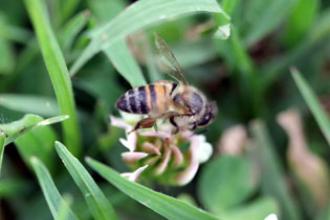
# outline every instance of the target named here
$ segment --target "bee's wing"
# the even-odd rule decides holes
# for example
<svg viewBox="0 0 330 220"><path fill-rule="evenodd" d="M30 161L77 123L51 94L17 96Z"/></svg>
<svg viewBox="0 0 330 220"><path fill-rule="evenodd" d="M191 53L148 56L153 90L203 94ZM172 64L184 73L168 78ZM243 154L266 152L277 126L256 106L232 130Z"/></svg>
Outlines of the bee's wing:
<svg viewBox="0 0 330 220"><path fill-rule="evenodd" d="M180 82L187 85L188 83L183 73L182 69L174 55L170 48L167 44L164 39L160 37L156 32L155 35L155 42L156 46L160 53L166 60L170 64L170 68L174 71L168 74Z"/></svg>

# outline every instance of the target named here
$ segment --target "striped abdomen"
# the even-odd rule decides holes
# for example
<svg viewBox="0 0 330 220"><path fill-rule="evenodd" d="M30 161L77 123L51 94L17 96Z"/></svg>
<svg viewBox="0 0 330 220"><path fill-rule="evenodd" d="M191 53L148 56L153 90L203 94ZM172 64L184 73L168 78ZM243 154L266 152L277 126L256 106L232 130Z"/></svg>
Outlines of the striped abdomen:
<svg viewBox="0 0 330 220"><path fill-rule="evenodd" d="M174 90L177 84L170 82L165 81L161 81L153 84L150 84L132 89L129 90L118 99L116 106L119 110L130 113L141 114L158 114L165 113L169 109L171 102L171 94Z"/></svg>

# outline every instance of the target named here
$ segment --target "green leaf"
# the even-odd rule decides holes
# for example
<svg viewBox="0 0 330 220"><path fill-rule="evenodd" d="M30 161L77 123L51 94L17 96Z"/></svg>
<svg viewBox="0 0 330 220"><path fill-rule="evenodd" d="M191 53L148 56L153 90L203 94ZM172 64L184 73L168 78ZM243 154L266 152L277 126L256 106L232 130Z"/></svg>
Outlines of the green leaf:
<svg viewBox="0 0 330 220"><path fill-rule="evenodd" d="M1 171L1 166L3 158L4 150L5 146L14 141L18 138L30 131L34 128L45 126L55 123L60 122L67 119L67 116L58 116L51 118L43 120L41 116L31 114L27 114L21 119L10 123L4 124L0 124L0 173ZM30 156L36 153L36 155L42 156L43 159L47 160L50 158L46 158L49 152L46 153L44 152L36 146L28 146L26 150L26 145L22 152L24 156L22 157L28 160ZM46 137L49 138L49 136ZM41 146L44 147L46 146Z"/></svg>
<svg viewBox="0 0 330 220"><path fill-rule="evenodd" d="M104 50L105 54L109 58L113 65L117 70L130 84L133 87L141 86L146 84L142 71L129 48L125 39L121 39L116 44L112 45ZM115 17L119 12L125 9L125 5L123 1L117 0L109 2L109 1L104 0L102 1L89 1L89 3L93 9L91 13L95 14L98 19L100 24L102 24L107 21L109 21L109 18ZM102 4L102 7L99 6Z"/></svg>
<svg viewBox="0 0 330 220"><path fill-rule="evenodd" d="M117 219L116 215L113 208L103 193L90 175L80 162L69 152L63 144L56 142L55 144L56 150L61 159L74 180L84 195L94 219L98 220Z"/></svg>
<svg viewBox="0 0 330 220"><path fill-rule="evenodd" d="M59 38L59 42L61 46L65 52L69 52L69 51L73 45L74 41L76 37L79 33L85 26L86 25L90 15L89 11L83 11L75 16L65 24L65 25L58 36Z"/></svg>
<svg viewBox="0 0 330 220"><path fill-rule="evenodd" d="M16 197L22 195L22 193L24 193L29 186L26 182L21 179L7 178L0 178L0 199L8 198L12 197Z"/></svg>
<svg viewBox="0 0 330 220"><path fill-rule="evenodd" d="M45 2L40 0L24 0L25 4L31 18L33 26L36 32L38 40L44 59L56 96L61 113L70 116L70 119L64 122L63 125L65 142L70 147L70 151L77 156L81 151L80 140L80 135L77 118L77 113L75 107L71 82L64 58L53 32L48 17Z"/></svg>
<svg viewBox="0 0 330 220"><path fill-rule="evenodd" d="M51 171L53 171L55 167L55 157L53 145L57 137L56 133L51 127L47 126L39 126L32 129L16 139L15 143L20 154L26 163L30 165L30 158L34 156L40 159L47 167Z"/></svg>
<svg viewBox="0 0 330 220"><path fill-rule="evenodd" d="M37 115L29 114L28 114L19 120L10 123L4 124L0 124L0 130L4 133L6 138L5 145L7 145L12 142L14 141L20 136L24 134L32 129L36 127L42 126L46 126L51 124L60 122L65 120L69 117L67 116L57 116L50 118L44 120L43 118Z"/></svg>
<svg viewBox="0 0 330 220"><path fill-rule="evenodd" d="M224 155L207 164L203 170L198 185L198 194L201 201L204 206L213 213L220 214L235 207L250 196L256 187L256 181L253 174L253 168L251 162L244 158Z"/></svg>
<svg viewBox="0 0 330 220"><path fill-rule="evenodd" d="M166 0L141 0L134 3L119 15L103 26L91 32L92 39L91 42L71 68L70 73L74 74L90 59L97 53L102 50L106 50L107 48L121 40L123 40L129 35L141 29L146 28L163 21L167 21L172 18L190 14L204 12L225 14L221 8L217 3L216 0L196 0L192 1L188 0L174 0L170 1Z"/></svg>
<svg viewBox="0 0 330 220"><path fill-rule="evenodd" d="M1 172L3 157L5 145L5 135L1 130L0 128L0 174L1 176Z"/></svg>
<svg viewBox="0 0 330 220"><path fill-rule="evenodd" d="M298 88L309 108L317 122L319 126L329 145L330 145L330 122L329 118L327 114L320 104L316 95L302 76L297 69L292 69L291 72L295 82Z"/></svg>
<svg viewBox="0 0 330 220"><path fill-rule="evenodd" d="M246 20L250 21L251 23L248 30L247 35L245 39L246 45L252 45L261 39L275 29L282 22L286 19L293 7L297 0L272 0L268 1L260 0L254 0L249 3L247 8L245 8L248 14Z"/></svg>
<svg viewBox="0 0 330 220"><path fill-rule="evenodd" d="M293 45L297 44L300 40L304 38L306 33L313 23L320 7L320 1L318 0L299 0L292 10L292 13L288 21L286 29L287 30L285 34L285 40L287 44Z"/></svg>
<svg viewBox="0 0 330 220"><path fill-rule="evenodd" d="M228 214L226 216L231 220L240 220L244 219L259 220L265 220L268 215L273 214L278 214L279 212L278 207L276 203L273 198L268 197L264 197L266 198L261 198L245 206L235 209Z"/></svg>
<svg viewBox="0 0 330 220"><path fill-rule="evenodd" d="M15 60L13 48L11 46L10 42L4 39L0 38L0 52L1 56L0 63L0 75L5 74L9 74L14 70L15 64Z"/></svg>
<svg viewBox="0 0 330 220"><path fill-rule="evenodd" d="M254 152L258 161L258 165L261 169L261 186L263 193L272 197L276 199L277 203L280 206L283 219L297 220L302 218L301 217L296 204L292 198L288 187L286 184L284 172L279 160L274 150L275 148L271 142L269 135L265 126L261 121L254 121L251 127L252 132L256 146Z"/></svg>
<svg viewBox="0 0 330 220"><path fill-rule="evenodd" d="M48 205L52 215L54 219L58 219L60 215L60 211L63 203L67 206L69 205L62 200L64 200L62 196L61 196L52 179L46 167L36 158L32 158L31 163L36 174L43 193ZM78 219L75 214L71 211L69 207L66 209L70 210L68 216L67 220L76 220Z"/></svg>
<svg viewBox="0 0 330 220"><path fill-rule="evenodd" d="M5 94L1 94L0 97L0 105L9 109L26 113L31 113L40 115L45 116L54 116L59 114L58 106L57 105L55 100L50 98L29 95Z"/></svg>
<svg viewBox="0 0 330 220"><path fill-rule="evenodd" d="M202 210L192 206L184 202L174 198L158 192L152 190L146 187L136 183L130 181L121 176L110 168L92 159L88 158L87 163L97 172L103 177L124 193L140 203L158 213L164 217L168 219L179 220L198 220L211 219L215 220L217 218L206 212Z"/></svg>
<svg viewBox="0 0 330 220"><path fill-rule="evenodd" d="M129 82L132 87L136 87L141 86L146 84L146 82L143 76L143 74L137 62L129 50L129 49L125 41L126 40L121 40L116 43L105 49L105 53L109 58L119 73Z"/></svg>
<svg viewBox="0 0 330 220"><path fill-rule="evenodd" d="M70 212L70 207L72 203L72 199L73 200L71 196L69 195L64 195L59 208L58 215L56 220L65 220L69 218Z"/></svg>

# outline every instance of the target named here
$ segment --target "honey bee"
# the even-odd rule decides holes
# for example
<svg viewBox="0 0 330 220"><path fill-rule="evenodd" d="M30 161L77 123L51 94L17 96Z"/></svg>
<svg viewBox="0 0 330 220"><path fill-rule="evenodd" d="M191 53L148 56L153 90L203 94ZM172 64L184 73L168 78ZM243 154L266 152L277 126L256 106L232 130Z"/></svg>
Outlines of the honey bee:
<svg viewBox="0 0 330 220"><path fill-rule="evenodd" d="M148 116L138 122L132 131L142 128L150 128L154 126L157 119L167 119L175 128L175 133L182 130L196 130L194 129L208 126L214 119L217 113L217 107L215 102L210 102L202 92L188 83L184 76L182 69L174 55L167 44L159 35L155 35L156 46L162 56L169 64L173 72L169 73L177 82L162 80L149 84L128 90L116 101L116 107L120 110L129 113L145 115Z"/></svg>

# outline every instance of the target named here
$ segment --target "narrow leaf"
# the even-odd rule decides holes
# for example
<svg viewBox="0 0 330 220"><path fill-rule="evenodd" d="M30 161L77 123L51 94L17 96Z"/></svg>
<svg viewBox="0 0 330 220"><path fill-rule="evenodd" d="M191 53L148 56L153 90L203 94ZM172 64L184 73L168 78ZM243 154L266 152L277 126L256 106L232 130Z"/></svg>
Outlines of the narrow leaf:
<svg viewBox="0 0 330 220"><path fill-rule="evenodd" d="M70 150L76 155L80 153L80 136L73 94L71 82L64 58L53 32L48 17L45 2L40 0L24 0L25 4L31 18L33 26L36 32L38 40L47 69L52 82L60 110L62 114L69 115L71 118L63 123L65 142L70 146Z"/></svg>
<svg viewBox="0 0 330 220"><path fill-rule="evenodd" d="M58 36L60 44L63 49L63 51L68 52L71 48L74 42L75 38L78 34L85 26L87 23L90 13L89 11L83 11L75 16L65 24L65 25Z"/></svg>
<svg viewBox="0 0 330 220"><path fill-rule="evenodd" d="M3 157L5 145L5 135L1 130L0 128L0 175L1 177L1 172Z"/></svg>
<svg viewBox="0 0 330 220"><path fill-rule="evenodd" d="M45 116L51 116L58 115L59 113L58 107L55 100L50 98L29 95L7 94L1 94L0 97L0 105L12 110L27 113L31 113L40 115Z"/></svg>
<svg viewBox="0 0 330 220"><path fill-rule="evenodd" d="M108 48L108 47L121 40L123 40L129 35L141 29L149 27L157 23L165 21L181 16L190 14L203 12L216 13L221 13L226 16L227 16L218 4L216 0L196 0L192 1L188 0L141 0L134 3L119 15L103 26L91 32L92 40L90 44L74 64L70 70L71 74L75 74L85 63L97 53Z"/></svg>
<svg viewBox="0 0 330 220"><path fill-rule="evenodd" d="M32 129L27 132L15 140L15 144L21 156L24 160L26 164L30 165L30 158L34 156L40 159L47 167L51 171L53 171L55 167L55 153L53 145L56 139L57 141L57 136L55 132L52 127L46 126L40 126Z"/></svg>
<svg viewBox="0 0 330 220"><path fill-rule="evenodd" d="M185 219L186 220L194 220L199 219L203 220L210 219L216 220L217 218L206 212L202 210L192 206L182 201L158 192L152 190L146 187L136 183L130 181L121 176L110 168L92 159L87 158L87 163L97 172L103 177L124 193L140 203L158 213L164 217L168 219L179 220Z"/></svg>
<svg viewBox="0 0 330 220"><path fill-rule="evenodd" d="M60 194L53 181L46 167L36 158L32 158L31 163L36 174L43 193L48 205L54 219L58 219L60 215L60 209L62 205L64 200ZM68 216L69 217L65 219L75 220L78 219L74 213L70 210Z"/></svg>
<svg viewBox="0 0 330 220"><path fill-rule="evenodd" d="M43 118L37 115L30 114L26 114L22 119L9 123L4 124L0 124L0 131L1 131L5 134L6 138L5 145L6 145L14 141L20 136L32 129L39 126L44 126L60 122L68 118L66 117L68 116L58 116L51 118L43 120Z"/></svg>
<svg viewBox="0 0 330 220"><path fill-rule="evenodd" d="M105 53L109 58L113 64L114 66L118 71L130 84L133 87L141 86L146 84L146 82L144 78L141 70L137 62L129 50L128 46L124 40L120 40L115 44L112 45L106 49L105 48Z"/></svg>
<svg viewBox="0 0 330 220"><path fill-rule="evenodd" d="M330 146L330 121L326 113L322 108L321 104L320 104L316 95L299 72L295 69L292 69L291 72L295 82L299 90L308 106L316 120L322 132L326 139Z"/></svg>
<svg viewBox="0 0 330 220"><path fill-rule="evenodd" d="M117 219L116 215L113 208L103 193L90 175L80 162L68 151L64 145L59 142L55 143L56 150L61 159L74 180L84 195L94 219L98 220Z"/></svg>
<svg viewBox="0 0 330 220"><path fill-rule="evenodd" d="M117 42L108 48L105 49L104 52L118 72L130 83L132 87L140 86L146 84L142 71L129 48L125 39L122 39ZM120 0L115 0L110 2L106 0L102 0L96 1L90 0L89 3L92 9L92 13L96 15L99 24L103 24L119 14L119 12L125 9L125 5L124 1Z"/></svg>

